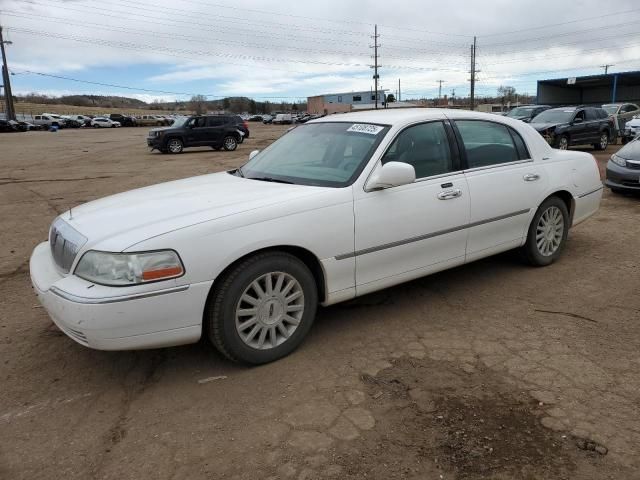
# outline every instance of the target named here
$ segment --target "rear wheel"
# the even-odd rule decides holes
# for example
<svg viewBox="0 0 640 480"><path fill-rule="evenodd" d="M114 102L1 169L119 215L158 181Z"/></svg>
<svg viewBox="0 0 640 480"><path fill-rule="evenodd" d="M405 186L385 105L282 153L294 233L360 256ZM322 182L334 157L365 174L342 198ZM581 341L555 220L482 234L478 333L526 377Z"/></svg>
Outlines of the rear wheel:
<svg viewBox="0 0 640 480"><path fill-rule="evenodd" d="M526 260L531 264L535 266L545 266L550 264L557 260L561 254L567 239L569 227L570 216L566 205L563 200L557 197L553 196L544 201L535 214L529 228L526 243L522 248L522 252Z"/></svg>
<svg viewBox="0 0 640 480"><path fill-rule="evenodd" d="M607 131L601 133L599 143L597 143L593 145L596 150L600 150L600 151L604 150L608 147L609 141L609 135Z"/></svg>
<svg viewBox="0 0 640 480"><path fill-rule="evenodd" d="M238 143L237 139L233 136L229 135L230 136L225 137L223 141L223 146L226 151L234 151L237 147Z"/></svg>
<svg viewBox="0 0 640 480"><path fill-rule="evenodd" d="M173 138L168 140L167 145L166 147L169 152L173 154L178 154L182 152L183 150L183 143L180 139L176 138Z"/></svg>
<svg viewBox="0 0 640 480"><path fill-rule="evenodd" d="M557 142L557 148L561 150L568 150L569 146L569 137L565 135L561 135Z"/></svg>
<svg viewBox="0 0 640 480"><path fill-rule="evenodd" d="M283 252L267 252L250 257L239 263L223 276L210 296L205 315L209 339L216 348L230 360L251 364L261 364L270 362L287 355L300 345L310 329L314 320L317 306L317 287L313 276L306 265L294 256Z"/></svg>

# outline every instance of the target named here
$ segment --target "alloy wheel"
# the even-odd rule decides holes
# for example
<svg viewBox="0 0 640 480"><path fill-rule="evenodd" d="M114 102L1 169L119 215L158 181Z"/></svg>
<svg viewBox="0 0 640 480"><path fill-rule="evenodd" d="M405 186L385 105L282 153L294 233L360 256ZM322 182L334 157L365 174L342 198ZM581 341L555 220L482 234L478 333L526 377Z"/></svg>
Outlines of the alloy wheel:
<svg viewBox="0 0 640 480"><path fill-rule="evenodd" d="M605 150L607 148L608 144L608 135L606 134L602 134L601 137L600 142L600 146L602 150Z"/></svg>
<svg viewBox="0 0 640 480"><path fill-rule="evenodd" d="M224 145L225 149L230 150L231 150L235 149L237 145L237 141L232 137L227 137L224 141Z"/></svg>
<svg viewBox="0 0 640 480"><path fill-rule="evenodd" d="M282 272L271 272L261 276L250 283L241 296L236 306L235 319L236 331L243 343L252 348L260 350L265 350L277 347L287 341L299 326L304 314L304 294L301 284L292 275Z"/></svg>
<svg viewBox="0 0 640 480"><path fill-rule="evenodd" d="M182 143L181 141L177 139L172 139L168 144L168 148L171 153L180 153L182 150Z"/></svg>
<svg viewBox="0 0 640 480"><path fill-rule="evenodd" d="M559 208L555 206L551 206L543 212L539 219L536 229L536 243L539 253L546 257L553 255L559 248L562 242L564 234L564 218L562 213Z"/></svg>
<svg viewBox="0 0 640 480"><path fill-rule="evenodd" d="M568 148L568 140L566 137L562 137L559 142L559 149L562 150L567 150Z"/></svg>

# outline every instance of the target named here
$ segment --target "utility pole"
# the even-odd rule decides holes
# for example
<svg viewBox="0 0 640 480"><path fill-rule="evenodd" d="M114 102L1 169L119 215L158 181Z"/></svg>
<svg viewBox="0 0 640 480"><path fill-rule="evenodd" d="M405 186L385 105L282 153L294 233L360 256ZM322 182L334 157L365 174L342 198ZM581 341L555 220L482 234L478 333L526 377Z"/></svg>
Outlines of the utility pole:
<svg viewBox="0 0 640 480"><path fill-rule="evenodd" d="M402 80L398 79L398 102L402 101L401 100L401 81Z"/></svg>
<svg viewBox="0 0 640 480"><path fill-rule="evenodd" d="M4 90L6 106L6 120L14 120L16 119L12 93L10 82L10 76L6 57L5 44L11 44L11 41L4 41L2 33L3 29L0 25L0 49L2 56L2 77L4 86Z"/></svg>
<svg viewBox="0 0 640 480"><path fill-rule="evenodd" d="M374 56L373 54L374 61L374 65L370 67L374 69L374 76L373 76L375 84L375 90L374 94L375 100L375 109L378 109L378 85L379 79L378 68L380 67L378 64L378 49L381 45L378 44L378 40L380 36L377 30L377 23L374 28L374 36L372 37L374 41L374 45L369 47L374 49Z"/></svg>
<svg viewBox="0 0 640 480"><path fill-rule="evenodd" d="M470 82L471 82L470 89L470 108L472 111L475 110L475 96L476 70L476 51L477 41L475 35L474 40L471 46L471 66L470 75L471 73Z"/></svg>
<svg viewBox="0 0 640 480"><path fill-rule="evenodd" d="M601 68L604 68L604 73L605 75L609 73L608 72L609 67L616 66L612 64L604 64L606 65L601 65Z"/></svg>
<svg viewBox="0 0 640 480"><path fill-rule="evenodd" d="M446 82L443 80L438 80L439 85L439 89L438 98L440 101L442 94L442 84Z"/></svg>

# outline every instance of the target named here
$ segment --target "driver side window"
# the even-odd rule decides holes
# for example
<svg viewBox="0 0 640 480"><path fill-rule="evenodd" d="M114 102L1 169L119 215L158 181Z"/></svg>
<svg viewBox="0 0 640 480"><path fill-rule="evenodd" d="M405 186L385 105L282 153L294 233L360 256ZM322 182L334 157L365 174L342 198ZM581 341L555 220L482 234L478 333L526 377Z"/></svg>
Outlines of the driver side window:
<svg viewBox="0 0 640 480"><path fill-rule="evenodd" d="M431 122L410 127L400 133L382 158L382 164L392 161L406 163L414 167L417 179L448 173L454 171L453 161L448 138L443 122Z"/></svg>

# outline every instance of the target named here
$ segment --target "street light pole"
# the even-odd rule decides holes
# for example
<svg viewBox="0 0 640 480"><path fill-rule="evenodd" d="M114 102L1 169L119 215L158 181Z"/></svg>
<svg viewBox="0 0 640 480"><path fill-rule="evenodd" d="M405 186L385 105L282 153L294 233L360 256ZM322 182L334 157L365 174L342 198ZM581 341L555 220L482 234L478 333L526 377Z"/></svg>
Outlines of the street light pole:
<svg viewBox="0 0 640 480"><path fill-rule="evenodd" d="M5 48L5 44L9 45L13 42L3 40L3 29L0 25L0 49L2 56L2 75L4 88L6 107L6 120L16 120L15 111L13 103L13 99L10 81L10 76L7 63Z"/></svg>

